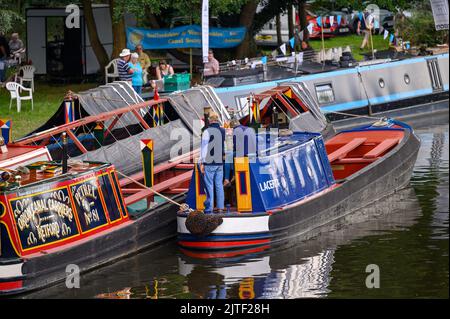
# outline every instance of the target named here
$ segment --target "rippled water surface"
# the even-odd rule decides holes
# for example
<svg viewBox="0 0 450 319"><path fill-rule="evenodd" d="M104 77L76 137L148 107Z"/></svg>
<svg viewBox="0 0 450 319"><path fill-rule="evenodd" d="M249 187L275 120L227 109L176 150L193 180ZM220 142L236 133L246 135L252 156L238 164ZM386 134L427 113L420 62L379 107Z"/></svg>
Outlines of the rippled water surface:
<svg viewBox="0 0 450 319"><path fill-rule="evenodd" d="M55 298L257 298L288 298L311 297L347 298L362 297L407 297L448 297L449 285L449 131L448 124L415 130L422 143L410 187L363 210L338 224L319 229L308 238L299 238L294 242L267 250L256 251L251 255L233 257L223 260L213 260L193 258L181 252L174 241L82 276L80 289L67 290L63 284L42 290L24 297ZM370 289L366 288L366 266L376 264L380 271L380 289Z"/></svg>

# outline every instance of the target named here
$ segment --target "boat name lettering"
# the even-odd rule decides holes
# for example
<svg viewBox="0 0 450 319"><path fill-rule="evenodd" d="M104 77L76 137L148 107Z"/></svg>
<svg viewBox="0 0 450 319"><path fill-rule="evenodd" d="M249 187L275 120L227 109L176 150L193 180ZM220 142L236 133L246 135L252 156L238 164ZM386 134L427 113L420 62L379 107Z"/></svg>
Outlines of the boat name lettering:
<svg viewBox="0 0 450 319"><path fill-rule="evenodd" d="M280 181L277 179L271 179L273 180L264 181L266 182L259 183L259 185L261 192L265 192L265 191L274 189L280 186Z"/></svg>

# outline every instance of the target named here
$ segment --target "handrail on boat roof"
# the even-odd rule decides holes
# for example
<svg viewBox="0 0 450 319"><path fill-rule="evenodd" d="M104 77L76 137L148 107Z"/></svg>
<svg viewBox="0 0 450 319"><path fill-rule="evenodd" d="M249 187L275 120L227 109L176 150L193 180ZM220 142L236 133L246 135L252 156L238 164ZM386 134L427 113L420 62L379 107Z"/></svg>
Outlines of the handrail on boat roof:
<svg viewBox="0 0 450 319"><path fill-rule="evenodd" d="M156 101L155 100L147 101L140 103L128 106L111 111L105 112L97 115L93 115L86 117L80 119L66 124L33 134L14 141L11 144L20 146L27 145L31 143L49 138L53 136L64 132L68 132L78 127L99 121L105 121L110 119L116 116L120 116L131 111L143 126L147 129L150 127L148 125L142 117L137 111L138 110L146 107L150 107L157 104L163 103L169 101L165 98L161 98Z"/></svg>

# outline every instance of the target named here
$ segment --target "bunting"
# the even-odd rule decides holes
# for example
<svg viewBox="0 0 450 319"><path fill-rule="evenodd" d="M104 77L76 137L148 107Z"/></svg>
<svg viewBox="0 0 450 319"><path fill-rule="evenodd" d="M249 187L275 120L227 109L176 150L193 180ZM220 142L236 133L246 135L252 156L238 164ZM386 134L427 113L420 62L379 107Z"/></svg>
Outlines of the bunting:
<svg viewBox="0 0 450 319"><path fill-rule="evenodd" d="M337 24L340 25L341 25L342 16L340 15L338 15L337 18Z"/></svg>
<svg viewBox="0 0 450 319"><path fill-rule="evenodd" d="M280 49L284 56L285 54L286 56L286 44L285 43L281 45L280 48Z"/></svg>
<svg viewBox="0 0 450 319"><path fill-rule="evenodd" d="M291 48L294 48L295 44L295 37L292 37L289 41Z"/></svg>

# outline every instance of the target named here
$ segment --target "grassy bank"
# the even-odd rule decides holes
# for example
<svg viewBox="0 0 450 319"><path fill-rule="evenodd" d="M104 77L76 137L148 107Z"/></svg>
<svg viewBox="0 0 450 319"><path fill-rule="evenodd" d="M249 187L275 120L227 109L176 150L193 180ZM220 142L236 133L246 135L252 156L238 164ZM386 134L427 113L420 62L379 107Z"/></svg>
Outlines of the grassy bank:
<svg viewBox="0 0 450 319"><path fill-rule="evenodd" d="M61 85L53 84L48 84L40 82L35 82L35 91L33 95L34 99L34 111L31 110L31 101L22 101L22 108L20 113L17 113L16 101L14 99L10 110L9 111L10 95L6 88L0 88L0 119L12 119L12 133L13 139L21 137L46 122L54 113L60 105L63 100L64 96L68 90L79 92L98 86L92 83L86 84Z"/></svg>
<svg viewBox="0 0 450 319"><path fill-rule="evenodd" d="M353 55L356 60L360 61L364 58L363 54L371 52L371 47L360 50L361 43L364 37L353 34L346 36L338 36L333 38L325 39L324 41L324 45L326 49L350 46ZM373 44L374 50L380 51L389 49L389 44L388 39L384 40L382 35L374 35L373 38ZM311 40L310 44L313 49L318 51L322 49L322 42L319 38L319 40ZM263 55L270 55L270 54L274 48L262 48L261 50Z"/></svg>
<svg viewBox="0 0 450 319"><path fill-rule="evenodd" d="M324 40L325 47L326 49L339 47L343 47L350 46L353 55L356 60L362 60L364 53L371 53L371 47L361 50L360 49L361 44L364 36L352 35L347 36L340 36ZM374 35L373 38L373 45L374 49L378 51L387 50L389 47L389 43L388 39L384 40L382 35ZM322 40L314 40L310 41L310 45L316 50L322 50Z"/></svg>

